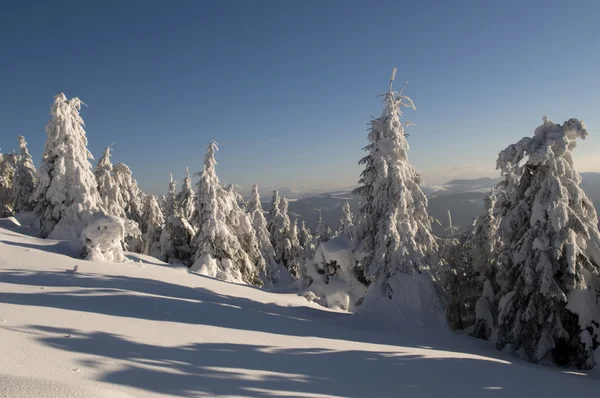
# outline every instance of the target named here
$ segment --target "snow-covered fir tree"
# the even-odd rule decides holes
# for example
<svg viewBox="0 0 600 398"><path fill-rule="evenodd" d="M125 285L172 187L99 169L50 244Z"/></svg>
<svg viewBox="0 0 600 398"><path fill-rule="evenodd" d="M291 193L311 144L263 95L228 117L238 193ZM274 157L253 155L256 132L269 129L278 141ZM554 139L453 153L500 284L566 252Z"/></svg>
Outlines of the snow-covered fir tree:
<svg viewBox="0 0 600 398"><path fill-rule="evenodd" d="M306 226L305 222L303 219L300 229L298 233L299 243L302 247L304 251L302 256L306 259L312 259L315 253L316 249L314 242L314 239L310 230Z"/></svg>
<svg viewBox="0 0 600 398"><path fill-rule="evenodd" d="M165 223L164 216L159 206L156 196L152 195L147 195L144 213L146 227L143 236L142 234L143 248L142 253L144 254L153 256L159 258L161 254L160 241L161 234Z"/></svg>
<svg viewBox="0 0 600 398"><path fill-rule="evenodd" d="M274 238L273 233L274 223L280 211L280 199L278 191L274 190L270 204L269 209L267 216L267 226L270 233L272 245L275 246Z"/></svg>
<svg viewBox="0 0 600 398"><path fill-rule="evenodd" d="M326 242L332 237L332 232L330 228L324 224L322 216L322 211L323 210L319 209L319 216L317 221L316 232L314 237L315 241L315 246L321 243Z"/></svg>
<svg viewBox="0 0 600 398"><path fill-rule="evenodd" d="M408 159L408 146L403 125L400 119L402 106L414 109L413 101L392 89L396 69L394 68L388 93L383 95L384 110L380 118L372 123L368 137L370 143L365 149L369 151L368 158L360 161L367 166L361 175L360 186L356 191L360 197L360 215L361 229L359 234L360 258L367 275L372 281L363 308L379 307L380 298L389 298L401 316L439 316L441 308L440 298L431 267L437 267L438 261L437 256L438 244L431 232L431 218L427 212L427 198L420 188L421 178ZM377 302L370 306L370 301Z"/></svg>
<svg viewBox="0 0 600 398"><path fill-rule="evenodd" d="M194 213L196 200L196 195L193 189L190 174L188 169L186 169L186 176L182 183L181 191L177 195L175 200L176 202L176 207L179 209L180 215L189 221L192 217Z"/></svg>
<svg viewBox="0 0 600 398"><path fill-rule="evenodd" d="M79 113L82 102L77 98L67 99L63 93L57 95L51 109L51 119L45 128L48 136L38 173L38 180L32 199L37 202L35 211L39 217L42 237L71 240L79 239L82 231L90 217L101 209L101 204L96 182L90 161L93 157L87 148L87 140L84 128L84 122Z"/></svg>
<svg viewBox="0 0 600 398"><path fill-rule="evenodd" d="M125 213L127 218L137 222L143 232L145 232L144 225L145 227L143 210L146 196L138 186L136 180L132 177L132 173L129 167L123 163L118 163L113 166L113 176L118 188L121 198L120 202L124 204Z"/></svg>
<svg viewBox="0 0 600 398"><path fill-rule="evenodd" d="M355 232L355 228L353 222L353 216L351 212L350 204L346 201L343 206L343 214L340 221L340 224L336 232L339 235L346 235L351 242L354 241Z"/></svg>
<svg viewBox="0 0 600 398"><path fill-rule="evenodd" d="M279 280L279 268L275 258L275 251L272 245L270 234L267 227L267 223L264 214L257 185L253 185L250 199L249 200L246 209L250 216L260 250L265 263L264 271L261 278L265 284L273 286Z"/></svg>
<svg viewBox="0 0 600 398"><path fill-rule="evenodd" d="M287 255L288 259L288 269L290 273L293 277L297 279L301 276L301 271L304 265L304 252L303 247L299 244L297 219L293 219L295 220L291 223L291 227L287 235L288 240L290 244L289 251Z"/></svg>
<svg viewBox="0 0 600 398"><path fill-rule="evenodd" d="M0 217L7 217L15 213L13 208L15 201L13 185L16 167L19 159L18 155L13 153L9 154L0 154Z"/></svg>
<svg viewBox="0 0 600 398"><path fill-rule="evenodd" d="M193 242L194 256L193 270L221 279L242 281L252 284L261 284L257 269L242 248L235 231L231 229L227 222L230 202L228 192L222 188L215 169L216 162L215 153L218 149L217 144L213 141L207 148L203 171L199 174L200 178L197 184L197 201L192 223L198 230Z"/></svg>
<svg viewBox="0 0 600 398"><path fill-rule="evenodd" d="M176 201L176 183L171 174L168 193L166 198L165 225L160 238L160 259L168 263L181 263L190 266L192 261L192 253L191 242L195 234L195 230L188 220L188 218L183 216L183 212Z"/></svg>
<svg viewBox="0 0 600 398"><path fill-rule="evenodd" d="M600 238L597 215L592 203L580 187L581 178L573 166L572 152L578 138L584 139L588 134L584 123L576 119L571 119L561 125L544 118L543 124L536 129L533 137L526 137L500 152L497 164L505 180L497 186L500 192L496 206L500 214L499 238L502 243L497 279L500 286L498 346L511 350L532 361L551 360L558 364L590 368L600 360L600 354L597 348L600 344L600 313L596 299L600 294L598 276L600 261Z"/></svg>
<svg viewBox="0 0 600 398"><path fill-rule="evenodd" d="M31 156L28 151L27 144L23 136L18 136L20 149L20 154L18 158L14 173L13 188L14 207L13 209L14 213L32 211L35 207L35 203L32 199L32 195L37 181L37 173Z"/></svg>
<svg viewBox="0 0 600 398"><path fill-rule="evenodd" d="M265 273L266 262L262 255L258 242L255 231L252 225L252 220L250 216L243 208L244 202L242 195L235 191L235 187L233 184L228 186L226 190L227 208L228 208L227 223L236 235L242 249L247 255L249 259L257 271L259 275ZM252 283L256 285L262 284L262 280L260 279Z"/></svg>
<svg viewBox="0 0 600 398"><path fill-rule="evenodd" d="M291 222L288 213L288 202L286 198L281 198L274 196L278 204L277 209L272 209L271 213L273 218L270 232L275 252L275 258L277 262L292 272L290 268L293 257L292 251L293 247L290 237Z"/></svg>
<svg viewBox="0 0 600 398"><path fill-rule="evenodd" d="M94 172L97 183L97 187L103 208L108 215L125 218L126 217L125 208L124 210L125 204L123 196L120 191L120 188L117 184L113 176L113 166L110 160L111 152L111 148L107 146L97 164Z"/></svg>

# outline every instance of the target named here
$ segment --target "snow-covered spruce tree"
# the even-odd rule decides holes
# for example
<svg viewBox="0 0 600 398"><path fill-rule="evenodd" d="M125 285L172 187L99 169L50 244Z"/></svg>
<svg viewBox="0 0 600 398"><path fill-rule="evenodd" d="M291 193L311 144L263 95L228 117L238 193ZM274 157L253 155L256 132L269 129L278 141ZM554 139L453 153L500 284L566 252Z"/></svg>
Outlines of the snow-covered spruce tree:
<svg viewBox="0 0 600 398"><path fill-rule="evenodd" d="M123 163L118 163L113 166L113 178L117 185L121 197L120 202L124 204L125 213L127 218L137 222L143 233L145 227L143 211L146 196L138 186L136 180L132 177L132 173L129 167Z"/></svg>
<svg viewBox="0 0 600 398"><path fill-rule="evenodd" d="M9 154L0 154L0 217L7 217L15 213L13 207L15 202L14 191L14 176L19 157L14 153Z"/></svg>
<svg viewBox="0 0 600 398"><path fill-rule="evenodd" d="M13 187L14 208L13 209L14 213L23 212L28 212L33 210L35 206L35 202L32 201L32 194L34 190L37 179L36 169L27 148L27 143L23 136L18 136L20 149L20 154L18 158L14 174Z"/></svg>
<svg viewBox="0 0 600 398"><path fill-rule="evenodd" d="M192 217L195 209L196 195L193 189L190 174L188 169L186 169L186 176L183 181L182 185L181 190L177 195L175 200L181 216L189 221Z"/></svg>
<svg viewBox="0 0 600 398"><path fill-rule="evenodd" d="M148 255L159 258L161 254L160 245L160 238L165 222L163 214L159 206L156 196L147 194L144 214L146 226L146 230L142 236L143 246L142 253Z"/></svg>
<svg viewBox="0 0 600 398"><path fill-rule="evenodd" d="M545 118L543 124L536 129L533 137L526 137L500 152L497 165L506 180L497 187L503 191L496 205L501 215L499 237L502 242L500 256L501 266L496 277L500 286L498 347L509 349L534 362L548 359L558 364L575 366L581 368L592 368L600 359L600 352L596 349L600 344L600 312L597 301L599 295L598 270L600 263L600 237L597 214L591 202L580 188L581 178L573 166L572 154L577 138L585 139L588 134L584 123L576 119L571 119L562 125L556 124Z"/></svg>
<svg viewBox="0 0 600 398"><path fill-rule="evenodd" d="M195 229L192 227L187 218L182 215L183 211L178 206L175 192L177 183L170 175L169 189L166 200L165 225L160 238L160 245L161 253L159 258L168 263L181 263L190 266L192 261L192 253L191 242L195 234Z"/></svg>
<svg viewBox="0 0 600 398"><path fill-rule="evenodd" d="M352 215L349 202L345 202L343 208L343 214L337 232L338 236L342 234L347 236L350 241L353 242L355 234L355 228L353 222L353 215Z"/></svg>
<svg viewBox="0 0 600 398"><path fill-rule="evenodd" d="M113 176L113 166L110 160L111 152L111 147L106 147L104 152L97 164L94 172L97 183L97 187L103 208L108 215L125 218L126 214L124 209L125 205L124 199Z"/></svg>
<svg viewBox="0 0 600 398"><path fill-rule="evenodd" d="M198 272L224 280L241 281L252 284L260 284L258 272L247 255L242 249L236 234L227 223L228 211L228 193L221 186L215 170L215 153L218 149L217 144L213 141L207 148L203 171L199 174L200 178L197 184L197 201L192 223L198 230L193 242L194 256L194 262L191 268Z"/></svg>
<svg viewBox="0 0 600 398"><path fill-rule="evenodd" d="M303 247L299 244L297 219L293 219L295 220L291 223L291 227L289 231L287 236L290 246L288 254L288 269L291 275L296 279L300 277L305 263L304 252Z"/></svg>
<svg viewBox="0 0 600 398"><path fill-rule="evenodd" d="M78 98L67 99L63 93L57 95L51 109L51 119L45 128L48 136L38 173L38 181L33 194L33 200L37 202L35 209L40 221L41 236L55 239L78 240L84 227L94 213L102 209L90 160L94 159L87 148L87 140L84 128L84 122L79 113L81 102Z"/></svg>
<svg viewBox="0 0 600 398"><path fill-rule="evenodd" d="M331 229L325 225L322 216L322 211L323 210L319 209L319 217L317 221L316 234L314 238L318 247L318 243L322 243L328 241L331 237Z"/></svg>
<svg viewBox="0 0 600 398"><path fill-rule="evenodd" d="M391 299L392 307L405 317L439 317L441 313L441 303L432 268L438 265L438 244L431 232L431 218L427 212L427 198L420 188L421 178L408 159L408 146L403 125L400 120L402 106L415 109L412 101L401 92L393 92L392 85L396 71L394 67L388 93L383 95L384 110L380 118L373 122L369 134L368 159L360 161L367 165L359 181L361 185L356 191L360 197L361 231L359 238L361 261L368 277L372 280L362 308L371 308L380 310L386 299Z"/></svg>
<svg viewBox="0 0 600 398"><path fill-rule="evenodd" d="M314 243L314 239L310 230L306 226L305 222L303 219L301 226L298 236L300 245L304 248L303 254L303 258L308 259L312 259L315 253L316 249Z"/></svg>
<svg viewBox="0 0 600 398"><path fill-rule="evenodd" d="M274 238L273 233L274 235L274 223L280 211L279 209L280 205L280 199L278 191L274 189L269 209L267 216L267 227L270 233L272 245L275 246Z"/></svg>
<svg viewBox="0 0 600 398"><path fill-rule="evenodd" d="M271 227L271 235L276 257L275 256L276 261L287 269L292 273L293 271L291 268L294 257L294 246L290 239L291 222L288 213L288 202L286 198L278 198L278 209L271 212L274 216Z"/></svg>
<svg viewBox="0 0 600 398"><path fill-rule="evenodd" d="M262 255L254 229L252 225L252 220L250 216L244 209L244 201L242 195L235 191L235 186L232 184L226 188L228 207L227 223L236 235L240 244L241 248L246 254L259 275L265 273L266 262ZM251 283L255 285L262 285L262 281L260 278Z"/></svg>
<svg viewBox="0 0 600 398"><path fill-rule="evenodd" d="M253 185L250 199L247 203L246 209L252 220L252 225L255 231L256 237L262 256L265 261L265 268L261 278L265 284L273 286L279 280L279 268L275 258L275 251L272 245L270 234L267 228L267 223L264 214L257 185Z"/></svg>
<svg viewBox="0 0 600 398"><path fill-rule="evenodd" d="M484 198L486 212L475 220L472 226L462 233L458 233L457 229L453 228L450 219L449 236L443 240L442 255L447 265L443 270L439 278L446 294L446 316L451 327L456 330L462 330L473 327L472 335L479 338L493 339L497 317L497 304L494 292L498 290L495 282L497 242L495 238L498 218L494 216L495 190Z"/></svg>

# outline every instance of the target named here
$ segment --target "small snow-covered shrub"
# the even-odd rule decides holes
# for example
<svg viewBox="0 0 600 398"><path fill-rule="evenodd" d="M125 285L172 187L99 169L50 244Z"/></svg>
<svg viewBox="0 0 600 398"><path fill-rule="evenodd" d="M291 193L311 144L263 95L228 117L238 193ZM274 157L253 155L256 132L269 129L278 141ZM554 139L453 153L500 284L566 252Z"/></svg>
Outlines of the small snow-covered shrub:
<svg viewBox="0 0 600 398"><path fill-rule="evenodd" d="M367 287L356 279L354 270L357 264L354 254L354 246L346 235L340 235L330 240L320 244L313 259L307 261L304 271L304 281L300 285L304 290L301 294L306 297L310 297L316 302L329 308L335 308L350 311L354 310L357 302L364 297Z"/></svg>
<svg viewBox="0 0 600 398"><path fill-rule="evenodd" d="M83 231L81 236L83 248L83 257L87 260L95 261L122 262L127 261L123 253L122 244L126 236L138 237L141 233L136 223L130 220L108 215L99 214L95 216Z"/></svg>

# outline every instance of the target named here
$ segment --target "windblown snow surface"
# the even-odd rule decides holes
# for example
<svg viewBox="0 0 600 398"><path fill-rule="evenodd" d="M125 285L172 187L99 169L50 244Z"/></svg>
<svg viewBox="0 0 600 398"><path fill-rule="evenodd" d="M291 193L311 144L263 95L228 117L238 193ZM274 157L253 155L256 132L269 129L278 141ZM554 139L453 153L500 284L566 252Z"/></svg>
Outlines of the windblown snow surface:
<svg viewBox="0 0 600 398"><path fill-rule="evenodd" d="M453 333L443 324L392 324L384 317L379 321L323 308L290 291L268 291L219 281L168 266L150 257L128 254L134 262L119 264L84 261L75 257L66 242L36 239L24 234L25 230L10 220L0 220L0 397L144 397L167 396L350 397L534 397L597 396L600 389L598 373L575 372L548 366L531 364L497 351L486 342Z"/></svg>

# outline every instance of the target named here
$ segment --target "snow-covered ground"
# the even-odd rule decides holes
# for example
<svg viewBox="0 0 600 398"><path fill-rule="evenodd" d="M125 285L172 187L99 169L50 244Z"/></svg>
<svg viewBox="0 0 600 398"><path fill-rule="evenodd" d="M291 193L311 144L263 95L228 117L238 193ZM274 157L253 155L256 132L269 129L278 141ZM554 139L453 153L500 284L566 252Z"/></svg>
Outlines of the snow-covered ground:
<svg viewBox="0 0 600 398"><path fill-rule="evenodd" d="M135 262L118 264L85 261L70 256L70 246L63 242L37 239L22 234L23 229L8 220L0 220L0 397L248 396L269 397L534 397L597 396L600 390L600 376L527 363L497 351L485 342L452 333L442 324L391 324L389 319L376 322L323 308L291 292L268 292L252 287L222 282L179 269L170 268L150 257L129 255ZM77 273L68 272L77 265Z"/></svg>

